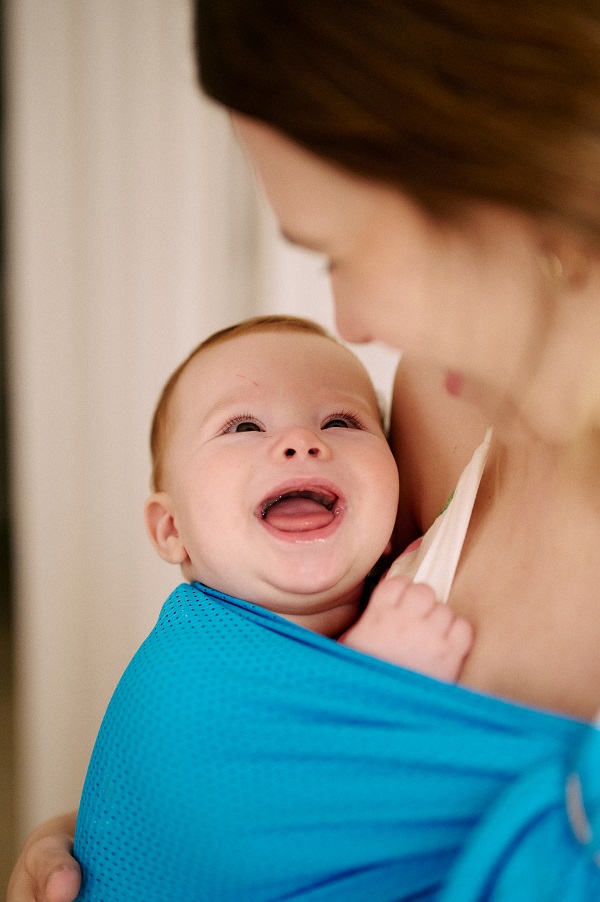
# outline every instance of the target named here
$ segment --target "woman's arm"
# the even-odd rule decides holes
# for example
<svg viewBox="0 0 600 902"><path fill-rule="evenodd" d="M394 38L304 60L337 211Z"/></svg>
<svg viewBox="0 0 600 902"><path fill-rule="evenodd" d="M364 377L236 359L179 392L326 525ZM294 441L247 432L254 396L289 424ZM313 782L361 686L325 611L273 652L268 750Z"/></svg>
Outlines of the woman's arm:
<svg viewBox="0 0 600 902"><path fill-rule="evenodd" d="M7 902L72 902L78 894L81 881L81 872L78 864L72 856L74 834L76 819L76 812L72 812L46 822L34 831L27 840L15 865L8 887Z"/></svg>

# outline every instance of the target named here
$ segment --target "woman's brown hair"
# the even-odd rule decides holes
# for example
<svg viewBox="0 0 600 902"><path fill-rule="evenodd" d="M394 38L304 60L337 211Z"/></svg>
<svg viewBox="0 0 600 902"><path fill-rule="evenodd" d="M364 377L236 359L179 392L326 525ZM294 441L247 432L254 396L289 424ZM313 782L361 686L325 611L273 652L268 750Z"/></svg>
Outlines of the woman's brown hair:
<svg viewBox="0 0 600 902"><path fill-rule="evenodd" d="M398 185L432 211L445 215L457 213L468 199L501 203L571 228L600 245L600 0L195 0L197 56L201 81L207 93L230 108L269 123L314 152L357 173Z"/></svg>

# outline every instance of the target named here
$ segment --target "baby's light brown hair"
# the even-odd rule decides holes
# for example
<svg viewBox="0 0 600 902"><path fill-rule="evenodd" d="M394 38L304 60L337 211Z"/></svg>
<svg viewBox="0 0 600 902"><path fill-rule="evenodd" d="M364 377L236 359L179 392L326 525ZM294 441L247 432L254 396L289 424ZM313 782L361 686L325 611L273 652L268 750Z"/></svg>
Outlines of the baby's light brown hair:
<svg viewBox="0 0 600 902"><path fill-rule="evenodd" d="M196 346L172 374L166 383L161 393L153 416L150 434L150 446L152 466L151 479L151 491L162 491L164 454L167 441L170 406L174 391L183 372L195 357L208 348L247 334L259 332L300 332L309 333L326 338L338 344L337 339L321 325L309 319L285 315L269 315L250 318L216 332Z"/></svg>

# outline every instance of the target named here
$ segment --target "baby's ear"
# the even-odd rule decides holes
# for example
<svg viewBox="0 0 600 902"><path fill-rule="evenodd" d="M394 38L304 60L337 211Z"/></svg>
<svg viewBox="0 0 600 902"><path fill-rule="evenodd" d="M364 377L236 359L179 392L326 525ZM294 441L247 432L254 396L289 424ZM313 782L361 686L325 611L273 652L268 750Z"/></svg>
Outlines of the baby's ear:
<svg viewBox="0 0 600 902"><path fill-rule="evenodd" d="M188 558L187 552L181 540L177 529L172 511L172 505L170 497L167 492L157 492L150 496L146 503L145 510L145 519L147 530L153 545L162 559L172 564L183 564Z"/></svg>

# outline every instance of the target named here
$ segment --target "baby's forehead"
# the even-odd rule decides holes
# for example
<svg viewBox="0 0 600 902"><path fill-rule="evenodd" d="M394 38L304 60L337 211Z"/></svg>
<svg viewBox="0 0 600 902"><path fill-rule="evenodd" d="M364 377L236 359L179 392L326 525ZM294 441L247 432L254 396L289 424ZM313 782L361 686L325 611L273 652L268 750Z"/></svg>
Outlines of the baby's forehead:
<svg viewBox="0 0 600 902"><path fill-rule="evenodd" d="M363 364L353 352L333 338L315 333L299 331L274 331L264 330L228 337L199 351L190 363L196 362L200 369L210 366L219 368L230 373L244 364L264 370L270 365L274 368L279 367L288 372L299 363L298 380L312 374L304 365L310 363L313 368L327 369L334 375L336 369L342 368L345 377L351 376L370 385L370 378Z"/></svg>
<svg viewBox="0 0 600 902"><path fill-rule="evenodd" d="M366 368L354 353L333 338L309 332L291 330L279 331L264 330L228 337L198 351L181 374L174 397L191 394L204 403L224 392L246 394L254 388L277 391L291 384L320 395L349 393L379 411L379 406L375 390Z"/></svg>

